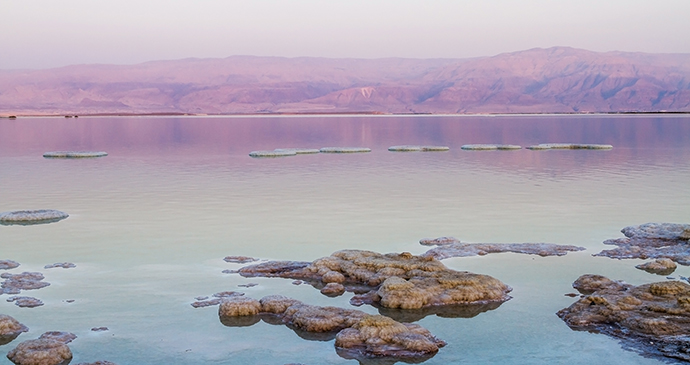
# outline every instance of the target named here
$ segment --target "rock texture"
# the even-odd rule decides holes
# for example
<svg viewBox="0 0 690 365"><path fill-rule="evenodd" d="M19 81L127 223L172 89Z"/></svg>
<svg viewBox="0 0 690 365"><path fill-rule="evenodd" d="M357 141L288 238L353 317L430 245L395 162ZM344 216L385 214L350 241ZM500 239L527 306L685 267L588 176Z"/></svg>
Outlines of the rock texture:
<svg viewBox="0 0 690 365"><path fill-rule="evenodd" d="M260 57L236 56L223 59L196 59L150 62L137 65L84 65L45 70L25 70L0 73L0 114L9 115L46 113L64 115L103 113L332 113L355 112L394 113L486 113L565 112L690 111L690 55L628 53L616 52L599 53L564 47L545 49L534 49L473 59L343 59Z"/></svg>
<svg viewBox="0 0 690 365"><path fill-rule="evenodd" d="M623 238L612 239L604 241L604 244L619 246L614 249L601 251L594 256L602 256L619 259L628 259L632 258L643 259L657 259L666 258L676 262L682 265L690 265L690 245L688 242L687 233L690 228L690 224L658 223L647 223L642 225L625 227L620 231L627 237Z"/></svg>
<svg viewBox="0 0 690 365"><path fill-rule="evenodd" d="M574 287L586 295L569 307L560 311L556 314L574 329L602 333L623 340L626 345L633 347L650 356L661 356L690 361L690 285L679 281L669 281L635 286L612 280L601 276L589 275L579 278Z"/></svg>
<svg viewBox="0 0 690 365"><path fill-rule="evenodd" d="M223 324L231 323L227 317L252 316L263 315L265 320L274 324L285 324L308 339L313 334L312 339L326 339L336 337L335 345L340 355L349 358L400 358L425 359L437 353L446 343L436 338L427 330L418 325L400 323L390 318L379 315L370 315L365 312L334 307L324 307L309 305L290 298L278 295L272 295L263 298L259 301L253 299L236 297L225 299L218 311Z"/></svg>
<svg viewBox="0 0 690 365"><path fill-rule="evenodd" d="M22 333L28 331L28 327L22 324L12 317L8 315L0 314L0 346L9 343L17 337Z"/></svg>
<svg viewBox="0 0 690 365"><path fill-rule="evenodd" d="M463 243L451 237L442 237L434 240L428 239L421 240L420 243L424 245L438 245L439 247L431 249L421 256L428 257L433 257L440 260L452 257L464 257L508 252L543 256L561 256L565 255L569 252L573 252L585 250L585 248L571 245L562 245L543 243L523 243L503 244L481 243Z"/></svg>
<svg viewBox="0 0 690 365"><path fill-rule="evenodd" d="M55 210L25 210L23 211L16 211L0 213L0 224L5 225L28 225L50 223L57 222L70 216L66 213Z"/></svg>
<svg viewBox="0 0 690 365"><path fill-rule="evenodd" d="M511 291L510 287L490 276L457 271L449 269L439 261L432 257L415 256L409 253L393 254L380 254L372 251L350 250L343 250L312 262L274 261L240 268L240 275L248 277L256 276L289 278L310 281L321 287L329 282L342 282L346 290L364 294L356 296L352 299L353 304L375 304L387 308L416 309L427 307L452 305L503 302L510 298L507 293Z"/></svg>

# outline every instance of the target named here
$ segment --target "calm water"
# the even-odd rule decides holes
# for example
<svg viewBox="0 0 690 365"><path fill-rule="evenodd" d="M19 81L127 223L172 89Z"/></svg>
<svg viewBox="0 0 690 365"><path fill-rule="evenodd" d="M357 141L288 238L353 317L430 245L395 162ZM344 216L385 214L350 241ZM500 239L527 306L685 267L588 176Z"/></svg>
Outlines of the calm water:
<svg viewBox="0 0 690 365"><path fill-rule="evenodd" d="M295 286L285 279L247 279L220 271L241 267L221 260L228 255L246 255L264 259L313 260L344 248L421 254L428 248L418 245L419 238L451 235L468 242L544 242L581 245L588 251L547 258L510 254L443 260L451 268L492 275L513 287L512 299L496 309L471 318L426 317L418 322L449 344L425 364L467 363L574 364L659 364L621 348L617 341L605 336L570 330L554 313L573 303L571 283L581 274L596 273L638 284L666 279L633 268L640 260L620 261L590 256L604 248L602 240L618 237L623 226L651 222L690 222L690 117L573 117L308 117L242 118L39 118L0 121L0 211L55 208L70 213L69 219L53 224L30 226L0 226L0 259L13 259L23 265L8 272L41 271L52 286L22 294L40 298L46 305L34 309L19 308L0 297L0 313L10 314L32 329L11 343L0 347L0 364L10 364L4 355L18 343L50 330L71 331L80 337L71 344L75 363L108 360L121 364L288 364L353 364L335 353L332 341L306 341L286 327L259 323L250 327L225 327L217 318L217 307L193 309L194 297L238 289L257 299L269 294L285 294L311 304L349 307L350 294L330 299L307 285ZM462 151L460 145L472 143L505 143L525 145L549 142L604 143L616 146L612 151ZM373 148L371 154L318 154L275 159L252 159L247 155L251 150L327 146L363 146ZM62 160L42 158L42 153L53 150L105 150L111 155L100 159ZM391 153L386 147L402 144L434 144L451 146L451 151L440 153ZM66 261L76 263L76 269L43 269L44 265ZM680 267L673 275L690 276L690 268ZM254 288L237 288L248 281L260 284ZM90 328L106 326L111 331L95 333ZM374 307L358 308L376 314Z"/></svg>

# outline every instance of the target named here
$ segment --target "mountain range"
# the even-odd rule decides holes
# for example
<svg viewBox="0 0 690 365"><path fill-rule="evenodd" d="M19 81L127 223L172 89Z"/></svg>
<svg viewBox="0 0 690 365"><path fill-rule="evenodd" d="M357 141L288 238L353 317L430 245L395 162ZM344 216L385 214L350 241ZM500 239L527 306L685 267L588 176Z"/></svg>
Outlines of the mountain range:
<svg viewBox="0 0 690 365"><path fill-rule="evenodd" d="M148 62L134 65L78 65L42 70L0 70L0 115L179 114L328 113L428 113L437 114L492 113L608 113L631 112L690 112L690 54L658 54L611 52L600 53L566 47L539 48L487 57L464 59L347 59L234 56L221 59L190 59Z"/></svg>

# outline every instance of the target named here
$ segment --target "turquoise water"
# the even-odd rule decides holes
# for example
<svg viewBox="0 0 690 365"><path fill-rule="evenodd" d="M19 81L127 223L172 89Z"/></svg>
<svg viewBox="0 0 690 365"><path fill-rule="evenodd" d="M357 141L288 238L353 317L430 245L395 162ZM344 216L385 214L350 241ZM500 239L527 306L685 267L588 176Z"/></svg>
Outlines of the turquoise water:
<svg viewBox="0 0 690 365"><path fill-rule="evenodd" d="M311 304L348 307L351 294L329 299L307 285L295 286L285 279L245 278L220 272L241 267L221 260L228 255L245 255L266 259L310 261L344 248L420 254L429 248L417 244L420 238L452 235L466 242L544 242L585 246L587 251L546 258L514 254L503 254L443 260L451 268L492 275L513 287L512 299L498 308L471 318L426 317L418 322L449 344L424 364L479 363L553 364L568 363L656 364L661 362L622 349L617 341L606 336L570 330L554 313L575 301L563 294L572 292L571 283L581 274L596 273L638 284L666 279L633 268L641 260L614 260L590 255L604 249L603 240L619 237L622 227L649 222L690 223L690 117L674 116L367 117L316 117L58 118L29 118L0 121L0 210L57 209L70 213L70 218L54 224L27 226L0 226L0 258L18 261L23 265L9 272L42 271L51 287L21 293L41 299L46 305L28 310L0 300L0 313L12 315L31 329L0 349L0 364L10 363L4 355L18 343L50 330L71 331L79 336L71 345L75 363L108 360L120 364L287 364L338 364L357 363L337 356L332 341L306 341L284 326L259 323L250 327L225 327L217 318L217 307L193 309L194 297L229 290L242 291L255 299L270 294L285 294ZM534 144L548 142L603 143L615 145L612 151L462 151L460 145L474 143ZM287 147L316 147L359 146L372 148L369 154L316 154L273 159L251 159L249 151ZM109 157L74 160L43 159L42 153L55 150L105 150ZM386 147L404 144L449 145L449 153L391 153ZM67 261L78 265L73 269L43 269L44 265ZM681 266L673 275L690 276L690 269ZM110 331L95 333L90 328L106 326ZM260 284L250 289L236 286L251 282ZM358 309L376 314L376 309L365 306Z"/></svg>

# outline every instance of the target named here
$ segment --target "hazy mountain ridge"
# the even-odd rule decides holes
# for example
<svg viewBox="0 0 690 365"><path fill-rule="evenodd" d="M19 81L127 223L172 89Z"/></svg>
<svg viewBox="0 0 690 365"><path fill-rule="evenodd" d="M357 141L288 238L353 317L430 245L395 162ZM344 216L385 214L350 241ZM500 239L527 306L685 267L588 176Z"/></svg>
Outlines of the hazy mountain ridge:
<svg viewBox="0 0 690 365"><path fill-rule="evenodd" d="M77 65L54 69L30 71L0 71L0 113L7 114L182 113L224 114L228 113L335 112L432 113L591 112L690 111L690 54L651 54L614 52L600 53L564 47L535 49L476 59L346 59L233 56L223 59L188 59L173 61L156 61L128 66L104 65Z"/></svg>

